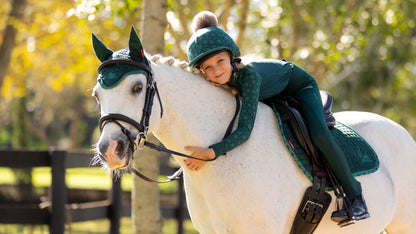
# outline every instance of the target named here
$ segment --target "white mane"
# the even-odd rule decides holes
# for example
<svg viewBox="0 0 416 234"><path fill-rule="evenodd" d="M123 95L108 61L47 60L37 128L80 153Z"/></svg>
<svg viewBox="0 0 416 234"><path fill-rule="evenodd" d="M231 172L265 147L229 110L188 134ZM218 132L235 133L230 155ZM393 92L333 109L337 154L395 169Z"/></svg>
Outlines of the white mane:
<svg viewBox="0 0 416 234"><path fill-rule="evenodd" d="M205 79L205 80L209 81L208 77L201 73L199 69L189 67L189 63L185 61L179 60L171 56L165 57L159 54L155 54L157 55L150 55L149 60L156 63L165 64L175 67L181 68L182 70L193 73L193 74L198 75ZM224 85L211 82L210 81L211 85L221 87L225 89L225 90L229 90L233 95L238 95L238 91L236 89L232 88L225 84ZM238 67L240 68L246 65L249 60L249 58L244 58L246 59L243 59L241 64Z"/></svg>
<svg viewBox="0 0 416 234"><path fill-rule="evenodd" d="M194 73L199 75L200 73L199 69L189 67L187 62L186 61L178 60L171 56L165 57L159 54L155 54L157 55L150 55L149 60L156 63L167 64L171 66L177 67L182 69L183 70Z"/></svg>

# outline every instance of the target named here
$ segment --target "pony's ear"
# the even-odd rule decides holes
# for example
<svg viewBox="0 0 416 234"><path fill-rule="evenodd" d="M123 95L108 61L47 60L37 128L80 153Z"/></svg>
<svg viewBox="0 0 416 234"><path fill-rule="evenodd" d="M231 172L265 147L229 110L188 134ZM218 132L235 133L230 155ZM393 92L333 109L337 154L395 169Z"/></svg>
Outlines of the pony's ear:
<svg viewBox="0 0 416 234"><path fill-rule="evenodd" d="M144 61L145 59L143 51L143 47L139 38L133 26L131 28L129 40L129 46L130 54L133 58Z"/></svg>
<svg viewBox="0 0 416 234"><path fill-rule="evenodd" d="M105 46L103 42L97 38L93 33L92 36L92 42L94 50L95 53L98 59L102 62L108 59L112 56L113 52Z"/></svg>

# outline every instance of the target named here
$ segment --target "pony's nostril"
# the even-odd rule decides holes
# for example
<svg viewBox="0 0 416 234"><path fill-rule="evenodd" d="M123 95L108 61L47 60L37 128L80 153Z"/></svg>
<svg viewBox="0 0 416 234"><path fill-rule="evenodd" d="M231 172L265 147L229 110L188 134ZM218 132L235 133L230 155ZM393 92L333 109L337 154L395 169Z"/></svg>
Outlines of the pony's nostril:
<svg viewBox="0 0 416 234"><path fill-rule="evenodd" d="M100 145L99 143L97 148L98 150L98 154L100 157L100 158L104 159L105 162L105 157L102 155L105 155L107 151L109 146L109 142L105 141L104 141L100 143Z"/></svg>
<svg viewBox="0 0 416 234"><path fill-rule="evenodd" d="M117 143L116 150L118 156L119 154L120 158L123 154L125 145L123 141L122 140L118 140Z"/></svg>

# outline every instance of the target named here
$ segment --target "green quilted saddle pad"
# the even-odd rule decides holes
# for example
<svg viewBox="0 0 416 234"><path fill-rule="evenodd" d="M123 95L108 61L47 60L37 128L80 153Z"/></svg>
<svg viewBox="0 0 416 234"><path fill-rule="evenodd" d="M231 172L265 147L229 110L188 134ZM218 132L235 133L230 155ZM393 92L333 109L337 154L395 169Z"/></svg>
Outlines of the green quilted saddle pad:
<svg viewBox="0 0 416 234"><path fill-rule="evenodd" d="M360 135L350 128L340 122L336 121L336 124L330 131L337 143L343 151L347 158L348 163L352 172L353 176L358 176L372 173L378 169L379 165L378 157L372 148ZM282 121L278 113L275 111L277 117L278 117L280 129L286 144L294 159L298 165L308 178L312 181L312 177L310 171L311 166L306 153L303 149L297 142L295 138L292 134L288 124Z"/></svg>

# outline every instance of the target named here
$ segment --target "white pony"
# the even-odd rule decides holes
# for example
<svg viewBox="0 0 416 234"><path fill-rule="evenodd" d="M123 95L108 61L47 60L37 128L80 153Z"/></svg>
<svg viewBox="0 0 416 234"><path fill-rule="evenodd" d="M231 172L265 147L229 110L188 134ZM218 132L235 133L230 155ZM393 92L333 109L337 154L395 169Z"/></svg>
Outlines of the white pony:
<svg viewBox="0 0 416 234"><path fill-rule="evenodd" d="M183 166L186 194L188 207L193 224L200 233L289 233L297 210L305 190L311 183L296 164L283 141L275 114L269 106L259 103L254 129L248 141L212 162L207 163L199 172L187 170L183 157L175 156L177 162ZM361 112L340 112L335 115L337 120L349 126L367 140L379 157L380 163L379 169L374 173L357 177L361 183L371 217L346 227L341 228L329 218L336 205L332 204L314 233L363 233L377 234L384 230L390 233L414 233L416 218L416 204L415 200L416 188L416 143L406 130L394 122L376 114ZM156 56L150 64L160 95L156 95L150 118L149 130L169 149L188 154L183 148L187 146L197 146L206 147L221 140L225 130L235 111L235 99L228 91L211 85L200 76L176 66L177 62L165 57L169 64L159 61ZM134 73L126 76L113 88L103 88L98 82L94 89L93 94L99 101L102 116L114 113L121 114L140 122L145 101L147 78L145 74ZM132 150L128 147L129 141L116 122L109 122L102 127L102 132L97 145L97 155L112 169L116 170L127 167L132 157ZM120 120L121 125L135 135L139 132L129 124ZM97 54L97 49L95 45L96 55L103 61L108 59ZM134 50L130 41L130 52Z"/></svg>

